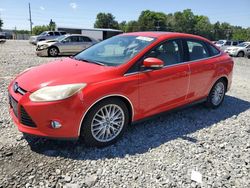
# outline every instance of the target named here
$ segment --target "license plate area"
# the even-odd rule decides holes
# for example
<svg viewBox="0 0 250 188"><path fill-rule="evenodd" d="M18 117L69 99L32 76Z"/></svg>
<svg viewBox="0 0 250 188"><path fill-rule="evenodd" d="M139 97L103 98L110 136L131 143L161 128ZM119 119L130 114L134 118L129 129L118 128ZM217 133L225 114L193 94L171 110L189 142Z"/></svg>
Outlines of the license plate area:
<svg viewBox="0 0 250 188"><path fill-rule="evenodd" d="M10 106L13 110L14 113L17 118L18 118L18 102L11 96L9 96L9 100Z"/></svg>

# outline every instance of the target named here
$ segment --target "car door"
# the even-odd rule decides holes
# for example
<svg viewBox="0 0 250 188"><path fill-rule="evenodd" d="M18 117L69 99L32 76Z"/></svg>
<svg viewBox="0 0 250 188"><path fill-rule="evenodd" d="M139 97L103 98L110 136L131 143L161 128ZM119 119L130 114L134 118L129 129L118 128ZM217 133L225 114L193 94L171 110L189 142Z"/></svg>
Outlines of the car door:
<svg viewBox="0 0 250 188"><path fill-rule="evenodd" d="M139 72L139 98L140 110L145 116L149 116L158 113L175 107L181 104L185 103L185 100L189 84L189 68L188 64L184 63L182 45L181 40L170 40L166 41L150 51L148 57L155 57L160 59L164 61L164 67L158 70L150 70L150 69Z"/></svg>
<svg viewBox="0 0 250 188"><path fill-rule="evenodd" d="M200 99L206 96L207 94L208 89L213 81L213 77L215 73L215 68L216 62L220 60L219 59L210 57L208 46L203 41L195 39L185 39L185 42L183 43L185 47L185 51L188 55L189 59L190 75L190 81L189 90L187 96L187 100L191 100L191 101ZM218 50L217 56L220 52Z"/></svg>
<svg viewBox="0 0 250 188"><path fill-rule="evenodd" d="M92 45L92 41L89 37L83 36L79 36L79 43L80 41L79 46L79 51L81 51L87 48Z"/></svg>
<svg viewBox="0 0 250 188"><path fill-rule="evenodd" d="M78 38L78 36L68 36L70 37L66 37L61 43L60 47L60 51L61 53L65 53L66 55L66 53L70 54L75 53L77 52Z"/></svg>

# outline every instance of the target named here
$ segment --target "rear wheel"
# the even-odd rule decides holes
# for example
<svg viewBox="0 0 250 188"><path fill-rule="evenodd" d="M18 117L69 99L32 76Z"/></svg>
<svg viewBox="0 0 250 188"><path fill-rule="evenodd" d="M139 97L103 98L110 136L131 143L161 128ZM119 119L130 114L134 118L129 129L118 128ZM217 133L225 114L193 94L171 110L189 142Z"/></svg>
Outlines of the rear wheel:
<svg viewBox="0 0 250 188"><path fill-rule="evenodd" d="M244 57L244 52L240 51L237 55L239 57Z"/></svg>
<svg viewBox="0 0 250 188"><path fill-rule="evenodd" d="M209 107L214 108L218 108L222 103L223 102L226 90L226 84L224 80L222 79L221 79L217 81L212 88L207 99L206 104Z"/></svg>
<svg viewBox="0 0 250 188"><path fill-rule="evenodd" d="M58 56L59 52L58 48L54 47L50 47L48 50L48 55L52 57L54 57Z"/></svg>
<svg viewBox="0 0 250 188"><path fill-rule="evenodd" d="M81 134L87 146L93 146L102 147L107 146L116 142L122 135L126 129L129 122L129 112L124 102L118 99L114 98L109 98L111 99L106 99L98 103L93 107L90 110L87 114L85 118L82 127Z"/></svg>

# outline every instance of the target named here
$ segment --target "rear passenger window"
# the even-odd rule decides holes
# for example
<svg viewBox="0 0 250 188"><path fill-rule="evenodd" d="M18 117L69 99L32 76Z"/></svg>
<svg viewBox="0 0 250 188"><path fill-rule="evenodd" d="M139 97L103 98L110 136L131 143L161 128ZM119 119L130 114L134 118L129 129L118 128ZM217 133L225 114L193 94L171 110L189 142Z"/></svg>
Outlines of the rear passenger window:
<svg viewBox="0 0 250 188"><path fill-rule="evenodd" d="M238 45L238 42L233 42L233 46L234 46Z"/></svg>
<svg viewBox="0 0 250 188"><path fill-rule="evenodd" d="M49 37L50 36L53 36L55 34L52 32L48 32Z"/></svg>
<svg viewBox="0 0 250 188"><path fill-rule="evenodd" d="M207 43L207 45L210 50L210 56L214 56L220 54L220 51L210 44Z"/></svg>
<svg viewBox="0 0 250 188"><path fill-rule="evenodd" d="M204 42L198 41L189 41L187 40L188 49L189 53L189 57L190 61L192 61L205 58L209 57L209 54L204 44L202 43Z"/></svg>
<svg viewBox="0 0 250 188"><path fill-rule="evenodd" d="M92 40L91 39L87 37L83 37L83 41L86 42L92 42Z"/></svg>
<svg viewBox="0 0 250 188"><path fill-rule="evenodd" d="M172 40L165 42L161 44L152 50L147 57L154 57L162 60L163 61L165 66L180 63L182 62L181 49L181 44L180 40Z"/></svg>
<svg viewBox="0 0 250 188"><path fill-rule="evenodd" d="M58 32L54 32L55 36L59 36L61 34Z"/></svg>

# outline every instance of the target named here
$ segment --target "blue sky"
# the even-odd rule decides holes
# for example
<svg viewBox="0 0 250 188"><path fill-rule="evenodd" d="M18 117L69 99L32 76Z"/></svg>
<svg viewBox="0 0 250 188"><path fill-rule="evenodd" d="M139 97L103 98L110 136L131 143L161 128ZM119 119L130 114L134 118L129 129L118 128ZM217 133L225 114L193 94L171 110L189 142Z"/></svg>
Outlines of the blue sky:
<svg viewBox="0 0 250 188"><path fill-rule="evenodd" d="M200 14L208 16L211 22L213 23L217 21L224 22L245 27L250 27L250 0L237 0L239 1L231 0L125 0L121 1L117 0L83 0L85 1L70 0L0 0L0 16L3 20L5 29L12 29L16 26L19 29L29 29L28 15L28 3L31 2L32 18L34 25L48 24L50 19L56 22L57 25L62 26L88 28L92 28L96 18L96 14L100 12L111 12L116 18L116 20L120 22L124 20L128 21L137 19L141 11L148 9L155 11L161 11L165 13L172 13L189 8L196 14Z"/></svg>

